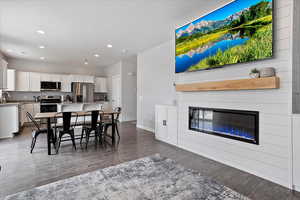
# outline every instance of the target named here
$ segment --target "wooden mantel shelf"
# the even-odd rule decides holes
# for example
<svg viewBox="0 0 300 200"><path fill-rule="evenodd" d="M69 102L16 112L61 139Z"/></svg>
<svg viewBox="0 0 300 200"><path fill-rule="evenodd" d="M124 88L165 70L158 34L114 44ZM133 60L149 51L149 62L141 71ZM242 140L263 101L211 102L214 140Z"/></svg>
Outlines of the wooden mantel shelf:
<svg viewBox="0 0 300 200"><path fill-rule="evenodd" d="M280 81L279 77L269 77L265 78L254 78L250 79L228 80L221 81L207 82L198 83L184 84L180 84L176 85L176 91L183 92L207 91L216 91L237 90L250 90L271 89L275 89L279 88L280 82Z"/></svg>

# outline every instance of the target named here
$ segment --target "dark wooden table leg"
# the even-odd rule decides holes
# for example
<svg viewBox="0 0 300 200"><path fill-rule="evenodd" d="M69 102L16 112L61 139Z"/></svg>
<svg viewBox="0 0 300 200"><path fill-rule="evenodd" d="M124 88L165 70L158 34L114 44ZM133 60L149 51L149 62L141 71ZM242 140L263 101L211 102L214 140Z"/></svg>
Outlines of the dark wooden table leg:
<svg viewBox="0 0 300 200"><path fill-rule="evenodd" d="M51 155L51 130L50 132L51 128L51 125L50 118L47 118L47 141L48 155Z"/></svg>
<svg viewBox="0 0 300 200"><path fill-rule="evenodd" d="M111 115L112 125L112 145L115 145L115 125L114 114Z"/></svg>

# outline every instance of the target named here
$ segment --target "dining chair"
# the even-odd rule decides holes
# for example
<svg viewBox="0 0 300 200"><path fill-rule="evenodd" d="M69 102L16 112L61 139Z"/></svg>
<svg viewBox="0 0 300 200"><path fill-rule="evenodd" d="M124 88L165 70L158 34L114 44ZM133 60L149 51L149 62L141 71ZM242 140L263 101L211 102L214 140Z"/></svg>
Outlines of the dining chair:
<svg viewBox="0 0 300 200"><path fill-rule="evenodd" d="M85 104L81 103L71 103L69 104L59 104L57 110L59 112L78 112L83 110L83 105Z"/></svg>
<svg viewBox="0 0 300 200"><path fill-rule="evenodd" d="M99 125L98 124L99 113L102 108L101 104L84 104L83 107L83 111L90 113L90 115L86 115L84 118L84 123L82 127L82 132L80 142L81 145L84 135L86 139L86 150L88 145L90 136L91 136L91 133L94 132L95 141L95 145L97 145L98 138L98 136L100 141L102 137L102 135L101 137L102 132Z"/></svg>
<svg viewBox="0 0 300 200"><path fill-rule="evenodd" d="M75 136L75 127L78 126L78 121L79 117L78 116L78 112L82 111L83 105L84 104L62 104L58 106L58 110L59 112L56 116L56 122L54 125L54 129L56 134L58 132L56 153L57 152L58 153L61 143L61 142L68 141L68 139L64 139L63 136L68 135L70 136L73 146L76 151ZM61 116L58 115L63 115L61 119Z"/></svg>
<svg viewBox="0 0 300 200"><path fill-rule="evenodd" d="M59 104L57 110L58 113L67 112L79 112L83 110L83 104L77 103L75 104ZM71 125L75 126L74 125L74 121L76 120L76 126L80 126L82 125L84 120L83 117L78 117L77 119L74 117L72 117L71 120ZM55 132L57 129L58 128L62 128L63 126L63 119L61 118L59 118L54 121L56 122L52 124L53 129L55 127L56 127Z"/></svg>
<svg viewBox="0 0 300 200"><path fill-rule="evenodd" d="M60 114L61 116L62 114L62 122L63 120L62 126L56 126L56 122L55 125L55 130L57 130L56 133L58 130L57 144L56 153L58 153L61 143L62 142L68 140L62 140L64 135L69 135L71 139L74 149L76 150L75 138L75 134L74 129L76 126L78 117L78 113L76 112L60 112L62 113L57 113L55 117L56 119L61 118ZM73 120L71 119L75 119L75 121ZM55 120L57 121L59 120Z"/></svg>
<svg viewBox="0 0 300 200"><path fill-rule="evenodd" d="M120 108L122 107L117 107L113 110L118 113L116 115L116 116L114 120L115 122L115 126L118 137L119 141L120 140L120 136L119 132L118 123L120 122L119 119L120 114L122 109ZM104 123L104 137L108 136L107 135L107 131L110 126L112 126L112 119L108 120L105 120Z"/></svg>
<svg viewBox="0 0 300 200"><path fill-rule="evenodd" d="M37 137L41 134L47 134L48 131L47 128L41 128L39 124L33 117L29 112L26 112L26 115L30 123L31 122L33 124L34 128L31 126L30 126L32 130L32 137L31 148L30 153L32 153L34 149L36 143ZM54 134L53 129L50 129L50 137L52 142L55 148L56 145L56 136Z"/></svg>

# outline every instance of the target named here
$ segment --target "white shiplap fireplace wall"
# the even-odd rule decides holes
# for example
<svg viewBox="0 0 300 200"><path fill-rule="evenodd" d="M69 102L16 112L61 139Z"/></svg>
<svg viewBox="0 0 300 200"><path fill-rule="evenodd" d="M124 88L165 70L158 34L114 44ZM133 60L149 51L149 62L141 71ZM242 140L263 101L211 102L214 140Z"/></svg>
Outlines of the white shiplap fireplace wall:
<svg viewBox="0 0 300 200"><path fill-rule="evenodd" d="M183 73L173 76L174 70L174 40L162 44L146 51L142 52L138 55L138 125L150 129L154 129L154 104L170 104L177 101L178 109L178 145L182 148L251 173L290 188L292 188L292 132L291 128L292 118L292 60L293 0L275 0L274 16L274 58L267 60L249 63L233 65L222 68L209 71L202 71L190 73ZM259 134L260 144L256 145L192 131L188 130L188 106L193 106L218 108L259 111L260 116L259 125ZM249 71L254 67L258 68L267 67L272 67L276 68L277 74L281 80L281 84L280 89L272 90L234 91L222 91L179 93L175 93L173 83L186 83L221 80L248 78Z"/></svg>
<svg viewBox="0 0 300 200"><path fill-rule="evenodd" d="M176 75L176 83L182 83L201 82L205 81L247 78L249 71L253 68L272 67L276 68L277 74L281 80L281 84L280 89L272 90L236 91L219 91L203 92L181 93L177 94L179 121L178 142L180 147L224 163L267 179L287 187L291 187L292 180L291 159L291 125L292 103L292 39L292 15L293 11L292 0L276 0L275 5L274 30L274 58L269 60L230 66L216 70L182 74ZM259 111L259 133L260 145L255 145L188 130L188 106L197 106L202 107L247 110Z"/></svg>

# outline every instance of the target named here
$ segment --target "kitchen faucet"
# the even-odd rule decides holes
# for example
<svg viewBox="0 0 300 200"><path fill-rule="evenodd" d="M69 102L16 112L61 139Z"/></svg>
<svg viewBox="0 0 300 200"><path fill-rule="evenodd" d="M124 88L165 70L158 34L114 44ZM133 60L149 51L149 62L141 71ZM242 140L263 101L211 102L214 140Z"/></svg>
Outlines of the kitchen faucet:
<svg viewBox="0 0 300 200"><path fill-rule="evenodd" d="M0 100L1 103L7 103L7 101L10 97L9 93L7 92L3 92L2 90L2 94Z"/></svg>

